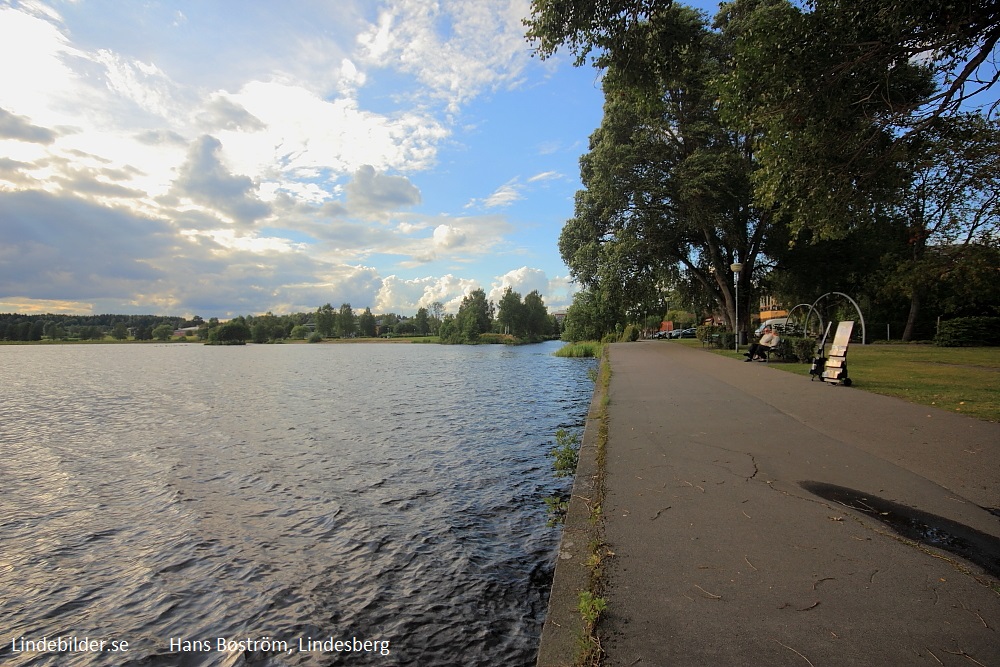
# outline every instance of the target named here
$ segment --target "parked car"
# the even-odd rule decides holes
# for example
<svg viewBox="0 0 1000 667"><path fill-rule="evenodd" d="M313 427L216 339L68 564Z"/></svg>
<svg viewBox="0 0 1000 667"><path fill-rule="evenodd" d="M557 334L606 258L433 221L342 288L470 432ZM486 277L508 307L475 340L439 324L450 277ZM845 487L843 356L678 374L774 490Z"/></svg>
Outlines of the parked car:
<svg viewBox="0 0 1000 667"><path fill-rule="evenodd" d="M787 316L782 318L777 318L769 319L764 322L755 330L754 335L760 337L763 333L765 327L778 327L780 332L780 327L784 327L788 321Z"/></svg>
<svg viewBox="0 0 1000 667"><path fill-rule="evenodd" d="M678 337L679 338L696 338L696 328L688 328L680 331Z"/></svg>
<svg viewBox="0 0 1000 667"><path fill-rule="evenodd" d="M762 335L765 327L770 326L777 333L781 336L790 337L802 337L805 335L799 323L789 322L788 318L774 318L766 321L759 326L754 333L754 336L758 338Z"/></svg>

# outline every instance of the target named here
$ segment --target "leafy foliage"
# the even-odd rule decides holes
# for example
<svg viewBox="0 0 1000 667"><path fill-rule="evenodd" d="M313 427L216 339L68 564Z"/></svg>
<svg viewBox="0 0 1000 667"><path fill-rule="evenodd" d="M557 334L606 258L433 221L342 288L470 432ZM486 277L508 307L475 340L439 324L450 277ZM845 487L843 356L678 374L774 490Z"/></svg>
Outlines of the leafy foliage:
<svg viewBox="0 0 1000 667"><path fill-rule="evenodd" d="M556 446L547 454L554 458L553 467L556 477L565 477L574 475L576 470L578 460L580 440L578 436L564 429L559 429L556 433Z"/></svg>
<svg viewBox="0 0 1000 667"><path fill-rule="evenodd" d="M720 311L734 329L735 295L741 296L740 314L749 313L753 285L762 280L772 294L796 295L800 303L832 290L868 295L893 313L907 301L911 312L904 337L910 337L923 309L932 301L939 313L958 308L992 310L986 257L998 246L995 173L997 124L989 117L1000 105L995 104L984 114L966 114L961 105L998 82L994 56L1000 35L1000 5L988 0L955 3L938 0L735 0L722 5L710 32L696 13L678 3L652 0L534 0L526 34L543 59L563 48L605 70L605 117L580 165L585 187L559 241L564 261L597 303L616 304L636 322L638 304L652 304L660 285L673 285L692 309ZM737 258L744 264L737 293L727 266Z"/></svg>
<svg viewBox="0 0 1000 667"><path fill-rule="evenodd" d="M246 324L244 318L236 318L218 326L212 330L209 339L209 344L232 345L243 345L252 338L251 328Z"/></svg>
<svg viewBox="0 0 1000 667"><path fill-rule="evenodd" d="M944 347L971 346L993 346L1000 345L1000 317L967 317L952 319L941 323L939 331L934 341L936 345Z"/></svg>
<svg viewBox="0 0 1000 667"><path fill-rule="evenodd" d="M776 221L770 210L754 206L751 179L755 161L750 140L724 125L718 111L713 81L721 74L729 43L708 27L703 18L691 9L676 5L657 14L657 22L635 38L650 40L641 50L642 62L624 65L611 58L605 80L605 112L601 127L592 134L589 153L581 159L581 176L586 189L577 194L574 218L567 222L560 237L560 251L574 278L606 302L622 303L636 315L658 308L664 284L691 284L691 292L699 292L735 326L737 291L730 266L739 259L744 268L738 276L744 323L752 294L751 280L764 243Z"/></svg>

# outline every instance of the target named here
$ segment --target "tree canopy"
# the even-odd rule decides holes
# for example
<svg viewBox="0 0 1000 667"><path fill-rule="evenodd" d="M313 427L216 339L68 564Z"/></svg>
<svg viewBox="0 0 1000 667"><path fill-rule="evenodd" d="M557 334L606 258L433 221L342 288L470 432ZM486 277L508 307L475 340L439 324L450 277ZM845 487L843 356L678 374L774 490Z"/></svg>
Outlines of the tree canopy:
<svg viewBox="0 0 1000 667"><path fill-rule="evenodd" d="M964 150L948 138L967 134L977 122L980 146L992 146L995 104L976 114L966 113L978 94L996 85L995 55L1000 25L996 2L921 0L736 0L722 4L713 23L681 3L659 0L533 0L526 36L543 59L566 47L581 65L589 61L604 71L605 116L581 162L582 189L560 239L560 250L575 279L586 289L586 303L653 304L666 284L690 295L693 302L705 296L733 323L735 291L728 264L741 261L739 299L746 306L763 268L802 271L800 285L815 266L808 248L838 244L858 250L836 278L841 281L874 274L911 298L920 293L915 277L930 260L956 274L955 261L985 254L955 251L955 240L945 230L979 230L967 237L976 249L997 245L997 209L983 204L981 194L995 191L985 153L956 170ZM928 205L932 179L952 195L936 200L938 236L931 235L917 209ZM794 283L776 274L767 278L771 286ZM906 248L922 254L922 261L906 260ZM862 245L866 235L879 244Z"/></svg>
<svg viewBox="0 0 1000 667"><path fill-rule="evenodd" d="M993 61L1000 32L1000 11L993 1L887 0L737 0L722 4L714 26L728 44L726 65L713 82L720 110L727 124L755 141L755 199L760 206L783 208L794 230L812 229L821 237L839 237L902 184L897 162L905 151L900 141L927 128L935 117L954 115L997 81L998 73ZM678 3L653 0L534 0L526 32L541 57L548 57L565 45L582 64L591 53L595 66L620 69L638 80L657 75L657 55L685 41L673 17Z"/></svg>
<svg viewBox="0 0 1000 667"><path fill-rule="evenodd" d="M771 210L754 205L751 179L756 162L750 138L725 126L717 109L712 83L727 60L727 42L710 29L703 16L678 4L661 14L659 28L673 37L660 43L661 49L645 53L651 65L640 80L612 61L604 78L605 104L603 122L591 137L590 150L581 160L581 176L586 189L577 194L574 218L567 221L560 238L560 251L573 276L597 298L630 304L644 311L659 300L663 284L692 281L717 304L733 326L736 318L736 288L730 266L737 261L745 266L738 278L745 291L776 215ZM745 323L748 308L739 309ZM749 290L740 299L748 304Z"/></svg>

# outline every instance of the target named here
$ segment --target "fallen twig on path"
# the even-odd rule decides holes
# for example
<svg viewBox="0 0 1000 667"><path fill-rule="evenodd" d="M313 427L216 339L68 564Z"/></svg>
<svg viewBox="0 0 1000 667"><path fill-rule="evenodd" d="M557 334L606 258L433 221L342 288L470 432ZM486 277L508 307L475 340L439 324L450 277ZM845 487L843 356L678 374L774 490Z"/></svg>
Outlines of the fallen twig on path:
<svg viewBox="0 0 1000 667"><path fill-rule="evenodd" d="M806 663L810 665L810 667L815 667L811 661L805 656L801 653L795 649L791 647L784 644L776 639L773 640L781 646L795 653L805 660Z"/></svg>
<svg viewBox="0 0 1000 667"><path fill-rule="evenodd" d="M711 593L707 591L698 585L695 584L694 587L699 589L701 591L708 597L712 599L722 599L722 596Z"/></svg>

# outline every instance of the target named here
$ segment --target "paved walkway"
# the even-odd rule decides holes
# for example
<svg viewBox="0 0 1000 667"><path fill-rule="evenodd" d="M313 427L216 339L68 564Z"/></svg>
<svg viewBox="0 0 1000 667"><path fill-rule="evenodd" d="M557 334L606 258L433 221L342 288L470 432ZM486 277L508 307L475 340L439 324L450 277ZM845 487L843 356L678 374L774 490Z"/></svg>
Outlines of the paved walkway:
<svg viewBox="0 0 1000 667"><path fill-rule="evenodd" d="M606 540L615 554L609 568L608 607L600 626L608 665L632 667L722 665L787 666L922 665L1000 666L1000 584L984 568L946 551L907 542L880 521L804 489L802 482L817 482L858 491L873 508L879 498L924 511L929 524L962 531L977 550L1000 565L1000 519L985 508L1000 508L1000 426L863 392L864 377L854 377L855 388L829 386L758 363L748 364L663 340L612 346L605 505Z"/></svg>

